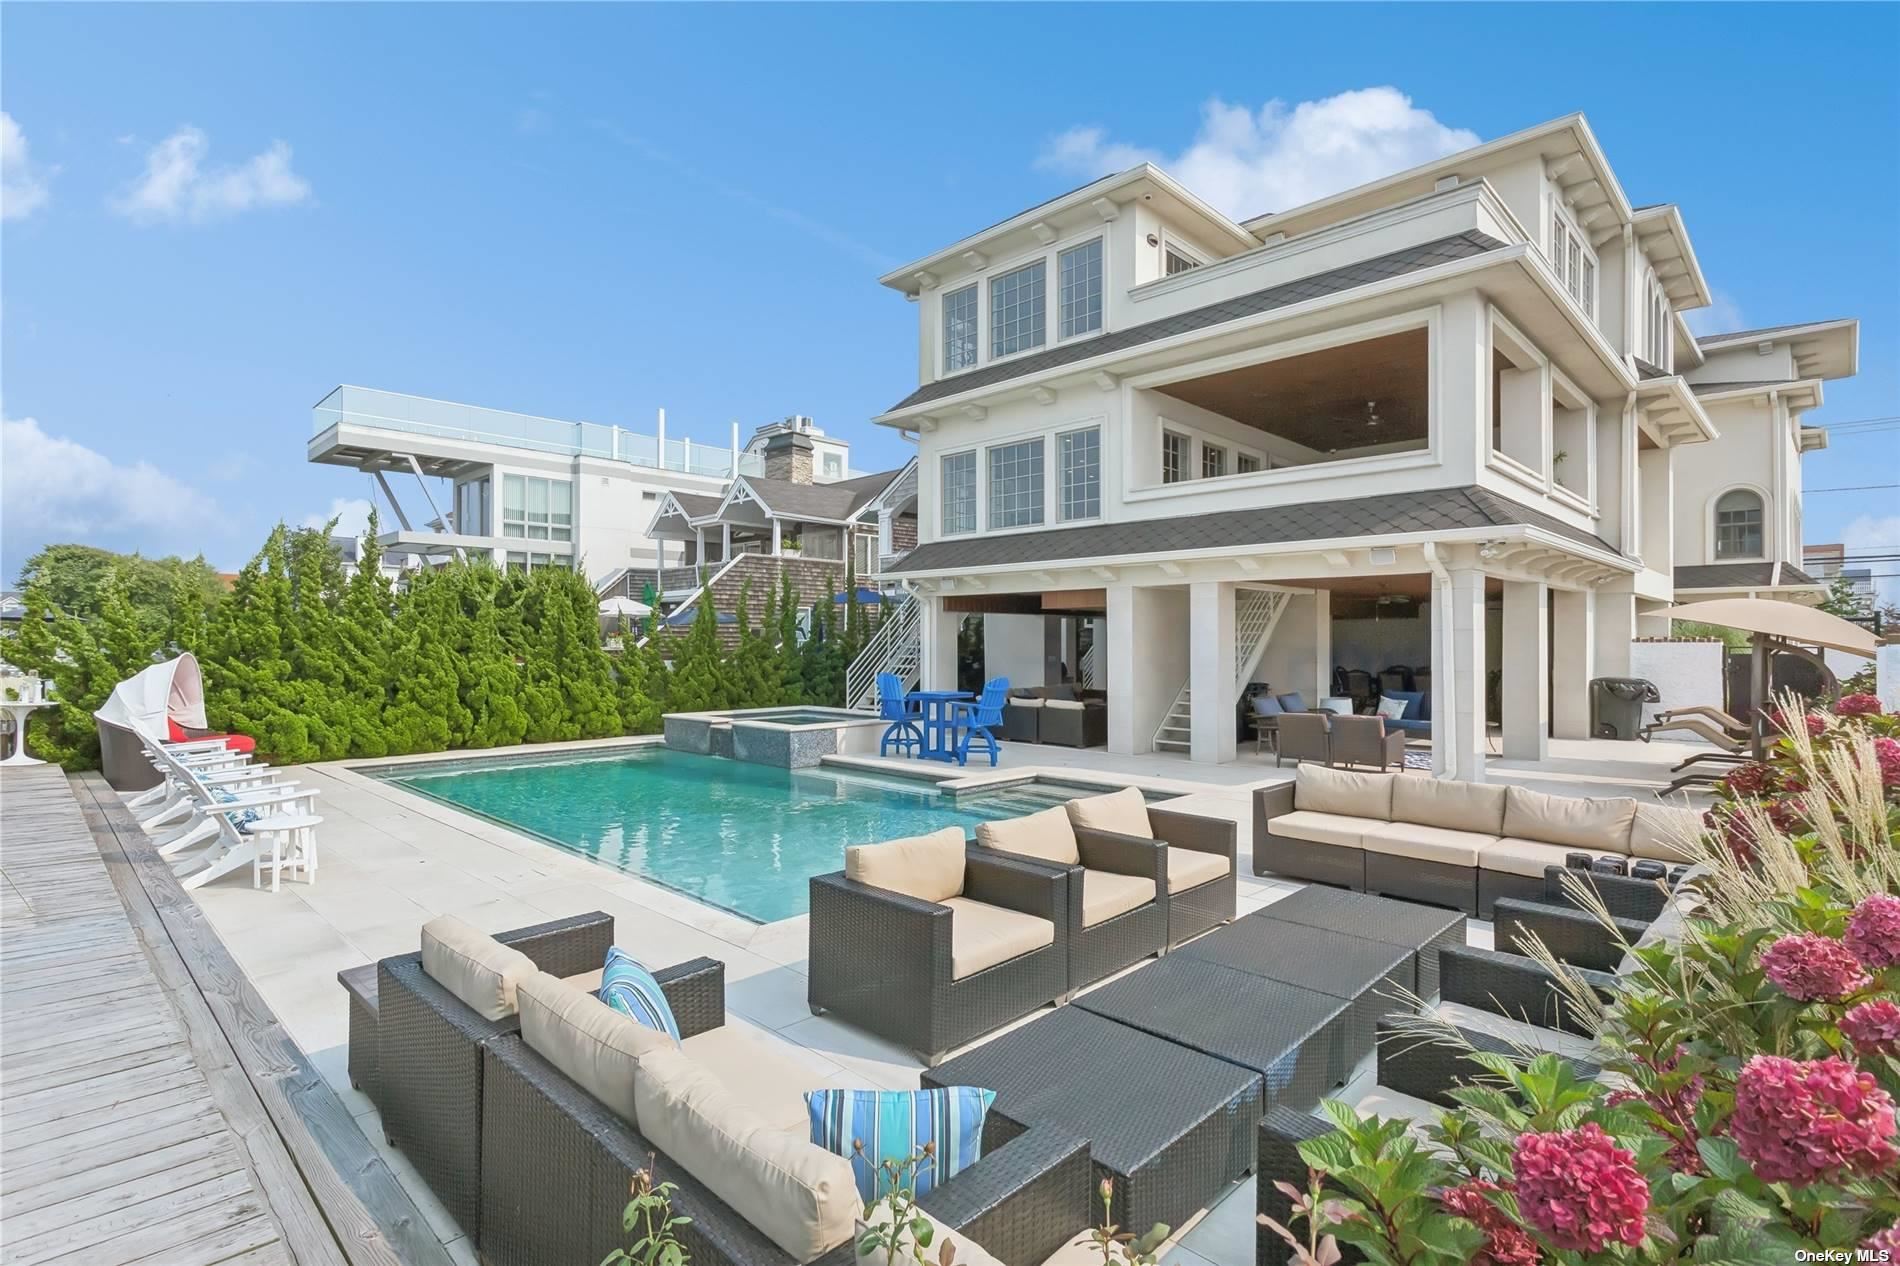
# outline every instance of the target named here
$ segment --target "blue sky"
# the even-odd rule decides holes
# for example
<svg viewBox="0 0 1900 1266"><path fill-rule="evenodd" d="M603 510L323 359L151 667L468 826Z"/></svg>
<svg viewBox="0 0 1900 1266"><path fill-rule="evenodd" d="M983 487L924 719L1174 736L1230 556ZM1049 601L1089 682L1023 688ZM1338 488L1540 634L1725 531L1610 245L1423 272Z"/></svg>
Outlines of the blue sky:
<svg viewBox="0 0 1900 1266"><path fill-rule="evenodd" d="M5 430L4 578L46 538L191 553L234 568L279 517L295 522L366 493L362 475L303 461L312 403L339 381L648 430L655 408L697 439L800 411L854 441L854 465L873 469L902 459L902 442L865 422L913 385L914 309L875 283L878 273L1079 182L1080 166L1134 150L1226 177L1215 195L1231 200L1330 188L1431 156L1467 133L1486 139L1578 109L1586 113L1634 203L1679 202L1720 305L1708 329L1853 315L1863 319L1861 376L1830 387L1820 423L1900 413L1900 251L1892 228L1900 190L1900 11L1891 6L1057 7L8 5L0 18L6 221L0 227L0 344ZM1895 491L1810 496L1808 538L1900 546ZM1900 431L1845 438L1805 463L1813 489L1900 480ZM1204 132L1209 102L1225 103L1225 128Z"/></svg>

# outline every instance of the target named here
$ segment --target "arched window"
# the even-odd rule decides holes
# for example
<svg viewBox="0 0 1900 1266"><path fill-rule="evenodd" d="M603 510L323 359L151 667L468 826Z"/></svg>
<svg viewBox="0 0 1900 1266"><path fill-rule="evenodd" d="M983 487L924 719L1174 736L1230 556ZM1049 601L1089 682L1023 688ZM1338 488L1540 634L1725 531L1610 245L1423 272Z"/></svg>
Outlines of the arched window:
<svg viewBox="0 0 1900 1266"><path fill-rule="evenodd" d="M1715 507L1715 555L1717 559L1763 557L1763 502L1759 493L1746 489L1736 489L1725 493L1717 501Z"/></svg>

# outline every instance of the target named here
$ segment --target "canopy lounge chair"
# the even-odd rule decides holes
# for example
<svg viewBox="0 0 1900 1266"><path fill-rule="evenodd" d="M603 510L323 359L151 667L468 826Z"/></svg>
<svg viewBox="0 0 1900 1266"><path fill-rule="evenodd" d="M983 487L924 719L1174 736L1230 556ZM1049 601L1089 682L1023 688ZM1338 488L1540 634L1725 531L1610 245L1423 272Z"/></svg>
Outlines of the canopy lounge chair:
<svg viewBox="0 0 1900 1266"><path fill-rule="evenodd" d="M141 753L148 744L185 742L200 751L217 745L248 755L255 745L249 737L211 734L204 710L202 679L195 657L187 653L146 668L118 684L94 715L100 735L102 769L109 784L117 791L144 791L164 782L160 772Z"/></svg>

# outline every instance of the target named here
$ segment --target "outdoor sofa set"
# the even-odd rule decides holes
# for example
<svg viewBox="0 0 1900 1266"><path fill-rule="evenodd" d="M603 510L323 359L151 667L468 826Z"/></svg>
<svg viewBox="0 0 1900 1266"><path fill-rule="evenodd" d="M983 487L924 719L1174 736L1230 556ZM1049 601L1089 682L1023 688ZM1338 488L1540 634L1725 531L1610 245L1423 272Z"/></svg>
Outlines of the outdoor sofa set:
<svg viewBox="0 0 1900 1266"><path fill-rule="evenodd" d="M1107 741L1107 711L1106 692L1080 688L1070 684L1040 687L1016 687L1009 690L1004 710L1003 737L1009 741L1083 748L1104 746Z"/></svg>
<svg viewBox="0 0 1900 1266"><path fill-rule="evenodd" d="M1451 907L1488 919L1499 898L1541 898L1546 868L1584 860L1600 870L1629 870L1631 875L1602 875L1606 892L1629 892L1637 903L1648 901L1655 875L1690 861L1683 844L1701 831L1700 817L1691 810L1621 798L1586 799L1548 795L1519 787L1441 780L1406 774L1353 772L1302 763L1294 780L1254 792L1253 868L1257 875L1274 874Z"/></svg>

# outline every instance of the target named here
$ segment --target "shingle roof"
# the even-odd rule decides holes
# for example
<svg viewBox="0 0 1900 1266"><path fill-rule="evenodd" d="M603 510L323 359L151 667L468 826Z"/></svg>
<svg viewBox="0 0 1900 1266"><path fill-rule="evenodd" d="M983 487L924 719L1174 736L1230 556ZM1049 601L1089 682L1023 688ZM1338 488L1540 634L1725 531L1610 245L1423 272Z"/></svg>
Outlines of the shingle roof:
<svg viewBox="0 0 1900 1266"><path fill-rule="evenodd" d="M926 383L892 407L893 411L1041 372L1086 359L1264 313L1268 311L1501 249L1505 244L1483 233L1468 231L1132 327L1073 342Z"/></svg>
<svg viewBox="0 0 1900 1266"><path fill-rule="evenodd" d="M757 476L746 476L746 484L774 514L783 517L843 521L885 489L902 472L901 468L826 484L808 484Z"/></svg>
<svg viewBox="0 0 1900 1266"><path fill-rule="evenodd" d="M723 500L722 496L687 493L674 491L671 495L687 516L696 518L711 513L719 507Z"/></svg>
<svg viewBox="0 0 1900 1266"><path fill-rule="evenodd" d="M1809 321L1699 336L1696 341L1700 345L1704 345L1760 336L1770 336L1784 332L1818 326L1836 324L1847 318L1828 319Z"/></svg>
<svg viewBox="0 0 1900 1266"><path fill-rule="evenodd" d="M957 538L917 546L894 570L902 572L948 571L1037 562L1072 562L1089 559L1242 547L1329 539L1520 525L1540 528L1614 555L1618 551L1596 536L1480 487L1449 488L1038 531Z"/></svg>
<svg viewBox="0 0 1900 1266"><path fill-rule="evenodd" d="M1780 579L1775 579L1775 563L1764 561L1679 566L1674 569L1673 580L1677 590L1751 588L1810 585L1820 584L1797 566L1786 563L1780 564Z"/></svg>
<svg viewBox="0 0 1900 1266"><path fill-rule="evenodd" d="M1643 380L1651 380L1672 377L1669 372L1639 357L1634 357L1634 361L1639 374L1639 378Z"/></svg>

